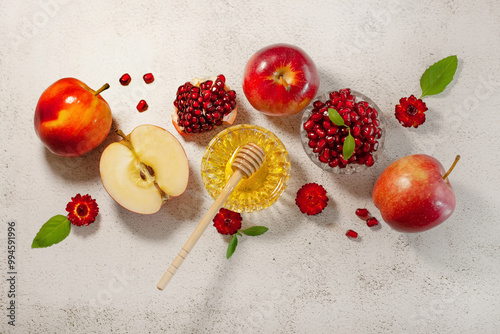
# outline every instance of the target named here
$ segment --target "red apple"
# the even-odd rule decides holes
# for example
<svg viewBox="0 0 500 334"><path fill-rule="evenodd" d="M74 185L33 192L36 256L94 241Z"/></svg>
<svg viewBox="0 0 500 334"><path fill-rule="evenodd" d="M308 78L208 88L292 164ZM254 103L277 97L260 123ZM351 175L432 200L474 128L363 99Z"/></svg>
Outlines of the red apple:
<svg viewBox="0 0 500 334"><path fill-rule="evenodd" d="M108 83L96 92L79 80L72 78L64 78L57 81L47 88L40 97L36 107L34 120L35 130L39 138L52 153L66 157L80 156L99 146L107 136L110 130L112 122L112 116L109 104L98 94L109 87Z"/></svg>
<svg viewBox="0 0 500 334"><path fill-rule="evenodd" d="M375 184L372 194L372 198L375 205L380 211L383 219L394 229L401 232L421 232L433 228L449 218L455 209L456 201L455 194L447 177L458 161L458 155L449 171L445 173L445 170L440 162L431 156L420 154L403 157L393 162L382 172Z"/></svg>
<svg viewBox="0 0 500 334"><path fill-rule="evenodd" d="M247 63L244 72L243 90L248 100L254 108L267 115L274 116L286 116L295 114L303 110L311 101L315 97L320 83L319 74L313 61L303 50L298 47L286 44L275 44L266 47L256 52Z"/></svg>

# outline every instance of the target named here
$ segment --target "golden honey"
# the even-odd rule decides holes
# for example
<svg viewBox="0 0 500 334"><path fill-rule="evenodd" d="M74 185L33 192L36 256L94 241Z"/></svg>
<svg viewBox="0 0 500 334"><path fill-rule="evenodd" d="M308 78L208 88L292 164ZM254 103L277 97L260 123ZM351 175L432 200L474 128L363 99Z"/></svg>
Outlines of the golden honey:
<svg viewBox="0 0 500 334"><path fill-rule="evenodd" d="M231 164L239 148L250 142L257 144L264 150L266 155L263 165L249 179L243 178L235 188L224 205L225 208L238 212L248 212L259 211L272 205L283 193L289 180L291 167L288 154L282 142L271 132L259 126L243 124L231 127L219 133L209 144L202 158L202 176L205 187L212 197L216 198L232 174Z"/></svg>

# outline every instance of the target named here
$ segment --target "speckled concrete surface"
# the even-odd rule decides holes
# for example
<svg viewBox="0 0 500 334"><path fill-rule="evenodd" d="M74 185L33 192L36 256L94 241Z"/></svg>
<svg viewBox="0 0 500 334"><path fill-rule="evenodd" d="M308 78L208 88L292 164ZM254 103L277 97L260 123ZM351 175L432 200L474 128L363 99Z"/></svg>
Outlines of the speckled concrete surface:
<svg viewBox="0 0 500 334"><path fill-rule="evenodd" d="M500 326L500 245L498 148L500 116L500 6L497 1L315 1L81 1L43 0L1 3L0 18L1 181L0 240L0 333L498 333ZM103 95L113 109L114 127L129 132L137 125L151 123L175 131L169 120L176 88L191 77L223 73L239 95L239 115L236 123L254 123L274 131L289 150L293 172L287 191L275 205L261 212L243 215L245 225L264 224L271 228L266 235L242 240L231 260L224 259L228 240L210 227L165 292L157 291L155 284L212 202L204 189L200 174L201 155L215 132L189 139L179 138L188 153L191 177L187 191L153 216L141 216L122 209L105 193L99 177L98 162L105 145L117 139L112 134L100 148L83 157L71 159L58 158L44 149L33 129L33 112L40 93L57 79L71 75L96 88L107 81L113 86ZM388 125L385 151L376 166L361 174L341 177L323 172L305 157L298 134L300 115L277 119L268 118L252 110L241 89L243 66L257 49L279 41L301 46L315 61L321 74L321 91L348 86L373 98L382 109ZM428 232L412 235L399 234L384 224L377 232L367 229L354 215L355 208L364 207L377 212L369 197L377 175L394 159L414 153L430 153L448 167L458 153L463 157L450 178L457 196L457 208L450 220ZM425 67L450 54L458 54L459 66L455 80L442 95L425 98L429 107L427 123L417 129L405 129L394 120L393 109L400 97L420 93L419 78ZM46 249L30 249L31 241L43 223L54 214L63 213L67 200L77 193L90 193L102 209L96 223L86 228L74 228L66 241ZM294 194L306 182L321 182L329 193L330 202L324 213L314 217L303 216L294 205ZM7 222L16 222L16 327L8 326ZM362 240L354 243L343 235L349 227L358 230ZM121 87L117 80L126 71L134 78L129 87ZM149 110L140 114L134 108L141 98L148 100ZM153 72L157 80L147 87L140 78L144 73Z"/></svg>

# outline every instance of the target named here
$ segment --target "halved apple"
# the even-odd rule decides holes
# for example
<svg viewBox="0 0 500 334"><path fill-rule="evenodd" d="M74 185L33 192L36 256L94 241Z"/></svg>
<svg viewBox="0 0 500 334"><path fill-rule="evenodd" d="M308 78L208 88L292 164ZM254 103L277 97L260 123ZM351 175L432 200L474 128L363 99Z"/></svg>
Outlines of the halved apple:
<svg viewBox="0 0 500 334"><path fill-rule="evenodd" d="M142 125L137 127L126 137L121 131L116 131L124 139L119 142L112 143L103 152L100 161L100 174L103 185L107 192L118 204L131 211L142 214L152 214L157 212L166 201L183 193L187 187L189 176L189 166L187 157L181 143L168 131L160 127L152 125Z"/></svg>

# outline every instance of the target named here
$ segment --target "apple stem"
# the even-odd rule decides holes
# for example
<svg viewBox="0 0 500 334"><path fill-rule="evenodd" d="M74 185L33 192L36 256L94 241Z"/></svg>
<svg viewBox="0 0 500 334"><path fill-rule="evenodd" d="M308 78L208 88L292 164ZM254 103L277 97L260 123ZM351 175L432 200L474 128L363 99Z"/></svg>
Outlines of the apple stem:
<svg viewBox="0 0 500 334"><path fill-rule="evenodd" d="M452 171L458 162L460 158L460 155L457 155L455 159L455 160L450 168L443 177L443 180L447 180L446 179Z"/></svg>
<svg viewBox="0 0 500 334"><path fill-rule="evenodd" d="M100 94L102 92L110 87L111 86L107 83L104 85L94 93L94 96L96 96Z"/></svg>
<svg viewBox="0 0 500 334"><path fill-rule="evenodd" d="M290 86L283 77L284 76L280 76L279 79L281 84L285 87L286 91L290 91L291 86L290 88Z"/></svg>
<svg viewBox="0 0 500 334"><path fill-rule="evenodd" d="M121 137L122 137L122 139L126 140L126 136L123 132L123 131L118 129L118 130L115 131L115 133Z"/></svg>

